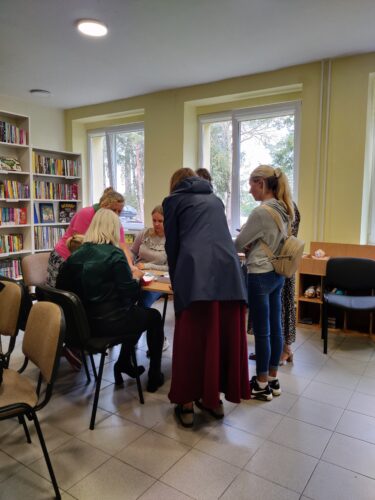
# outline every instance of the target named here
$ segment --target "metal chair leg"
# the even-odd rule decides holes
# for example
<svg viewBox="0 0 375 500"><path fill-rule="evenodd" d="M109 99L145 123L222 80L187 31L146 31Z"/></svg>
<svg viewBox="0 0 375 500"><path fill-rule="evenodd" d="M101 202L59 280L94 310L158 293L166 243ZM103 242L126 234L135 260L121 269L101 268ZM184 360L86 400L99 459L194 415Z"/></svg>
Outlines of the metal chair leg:
<svg viewBox="0 0 375 500"><path fill-rule="evenodd" d="M106 352L102 352L100 360L99 371L97 377L95 393L94 397L93 406L90 424L90 430L93 430L95 425L96 414L97 410L98 402L103 371Z"/></svg>
<svg viewBox="0 0 375 500"><path fill-rule="evenodd" d="M327 354L328 344L328 307L327 303L323 300L322 313L322 336L324 344L323 350L324 354Z"/></svg>
<svg viewBox="0 0 375 500"><path fill-rule="evenodd" d="M22 416L18 416L19 423L22 425L25 433L26 438L28 443L31 443L31 437L25 420L24 415L20 415Z"/></svg>
<svg viewBox="0 0 375 500"><path fill-rule="evenodd" d="M144 405L144 400L142 388L140 378L140 376L138 372L138 367L135 349L134 345L131 350L131 355L133 364L135 368L136 376L136 380L139 397L140 403Z"/></svg>
<svg viewBox="0 0 375 500"><path fill-rule="evenodd" d="M52 466L44 439L37 416L35 412L33 412L32 416L38 436L42 449L46 463L50 476L53 486L57 500L61 500L61 497L56 479Z"/></svg>
<svg viewBox="0 0 375 500"><path fill-rule="evenodd" d="M90 383L91 381L90 373L89 372L86 357L84 352L82 349L81 354L81 356L82 360L86 375L87 379L87 383Z"/></svg>
<svg viewBox="0 0 375 500"><path fill-rule="evenodd" d="M97 381L98 377L97 371L96 368L94 359L93 354L89 354L90 360L95 381Z"/></svg>

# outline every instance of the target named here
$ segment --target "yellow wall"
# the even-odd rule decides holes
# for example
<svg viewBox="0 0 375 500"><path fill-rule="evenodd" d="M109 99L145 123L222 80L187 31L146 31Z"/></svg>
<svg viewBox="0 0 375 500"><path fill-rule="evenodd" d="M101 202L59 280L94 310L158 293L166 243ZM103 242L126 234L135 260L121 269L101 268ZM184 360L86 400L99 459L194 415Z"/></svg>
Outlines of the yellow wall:
<svg viewBox="0 0 375 500"><path fill-rule="evenodd" d="M246 107L276 102L284 102L298 97L302 103L301 122L300 167L298 177L298 203L302 214L301 235L307 242L319 238L334 242L359 243L360 231L368 84L369 74L375 70L375 54L357 56L296 66L275 71L157 93L65 111L67 147L86 153L86 129L105 120L107 124L142 109L144 114L145 136L145 214L149 213L154 205L158 204L168 191L168 181L174 170L182 166L196 167L198 158L198 113L206 113L234 107Z"/></svg>

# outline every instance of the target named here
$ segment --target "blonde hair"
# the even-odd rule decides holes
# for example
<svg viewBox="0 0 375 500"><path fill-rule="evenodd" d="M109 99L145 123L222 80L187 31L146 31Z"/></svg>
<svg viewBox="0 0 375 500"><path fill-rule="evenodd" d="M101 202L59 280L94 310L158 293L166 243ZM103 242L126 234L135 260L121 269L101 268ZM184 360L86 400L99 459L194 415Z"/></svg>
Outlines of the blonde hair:
<svg viewBox="0 0 375 500"><path fill-rule="evenodd" d="M114 204L115 203L125 203L125 199L123 195L120 193L116 191L111 187L107 187L104 191L99 201L99 204L101 208L108 208Z"/></svg>
<svg viewBox="0 0 375 500"><path fill-rule="evenodd" d="M154 214L157 213L161 215L164 216L164 213L162 205L158 205L156 206L155 206L151 213L152 216Z"/></svg>
<svg viewBox="0 0 375 500"><path fill-rule="evenodd" d="M264 180L264 186L268 191L272 191L276 199L284 204L290 217L294 219L294 210L292 197L288 179L284 172L278 167L275 168L269 165L260 165L252 171L250 178L251 181Z"/></svg>
<svg viewBox="0 0 375 500"><path fill-rule="evenodd" d="M191 177L197 177L196 173L192 169L188 168L181 168L174 172L174 173L171 178L170 183L170 193L172 193L176 188L179 183L185 179Z"/></svg>
<svg viewBox="0 0 375 500"><path fill-rule="evenodd" d="M97 244L112 244L118 247L120 240L120 218L112 211L105 208L100 208L96 213L92 220L90 225L84 237L84 243L89 242Z"/></svg>
<svg viewBox="0 0 375 500"><path fill-rule="evenodd" d="M72 253L78 249L83 244L84 240L84 235L80 234L74 234L73 236L68 238L66 241L66 245L71 253Z"/></svg>

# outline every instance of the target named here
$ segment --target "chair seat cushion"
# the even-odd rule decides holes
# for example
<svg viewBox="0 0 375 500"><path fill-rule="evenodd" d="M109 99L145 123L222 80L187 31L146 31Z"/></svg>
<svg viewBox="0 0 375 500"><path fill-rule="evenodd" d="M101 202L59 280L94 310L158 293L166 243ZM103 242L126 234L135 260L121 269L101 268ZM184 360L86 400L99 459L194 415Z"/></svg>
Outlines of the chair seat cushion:
<svg viewBox="0 0 375 500"><path fill-rule="evenodd" d="M22 407L18 410L15 408L7 410L6 407L11 405L20 404L24 404L32 408L38 403L38 397L34 386L27 377L18 373L17 371L9 369L5 369L3 373L3 381L0 387L0 416L23 413Z"/></svg>
<svg viewBox="0 0 375 500"><path fill-rule="evenodd" d="M325 293L324 296L325 301L330 305L341 308L348 309L368 311L371 310L375 310L375 297L371 296L359 296L339 295L331 293Z"/></svg>

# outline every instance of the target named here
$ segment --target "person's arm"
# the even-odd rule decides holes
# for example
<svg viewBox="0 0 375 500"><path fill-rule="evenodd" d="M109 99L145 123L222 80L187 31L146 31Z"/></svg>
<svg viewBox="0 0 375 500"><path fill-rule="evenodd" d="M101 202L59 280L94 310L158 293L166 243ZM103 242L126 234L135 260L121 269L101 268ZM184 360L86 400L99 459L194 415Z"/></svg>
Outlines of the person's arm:
<svg viewBox="0 0 375 500"><path fill-rule="evenodd" d="M134 261L138 258L139 254L140 247L143 241L144 237L144 232L146 231L142 231L138 233L132 245L130 250L134 257Z"/></svg>
<svg viewBox="0 0 375 500"><path fill-rule="evenodd" d="M140 265L138 265L140 269L150 270L167 271L168 271L168 265L164 265L151 263L142 263L140 268Z"/></svg>
<svg viewBox="0 0 375 500"><path fill-rule="evenodd" d="M238 252L246 251L252 243L263 236L263 228L260 217L255 209L250 215L247 221L242 228L234 243L236 248Z"/></svg>
<svg viewBox="0 0 375 500"><path fill-rule="evenodd" d="M139 293L140 288L140 284L138 280L134 279L129 265L127 260L120 253L116 252L113 258L113 273L116 287L118 291L120 297L128 298L137 297Z"/></svg>
<svg viewBox="0 0 375 500"><path fill-rule="evenodd" d="M171 198L166 198L163 203L164 215L164 228L166 239L165 248L167 256L168 262L169 271L172 283L173 282L176 265L179 252L179 232L178 221L176 215L176 207L171 207Z"/></svg>

